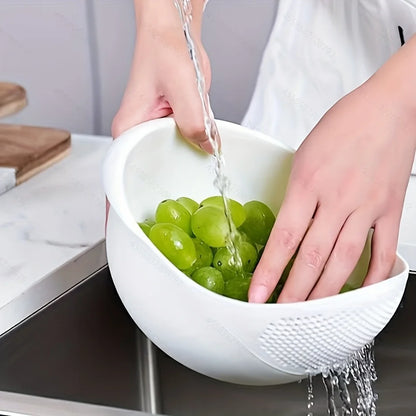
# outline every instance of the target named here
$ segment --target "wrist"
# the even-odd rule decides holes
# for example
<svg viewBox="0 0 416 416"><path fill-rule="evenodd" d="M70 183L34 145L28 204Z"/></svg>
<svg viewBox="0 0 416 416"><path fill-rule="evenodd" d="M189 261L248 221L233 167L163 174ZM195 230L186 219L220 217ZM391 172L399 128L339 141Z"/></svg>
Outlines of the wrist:
<svg viewBox="0 0 416 416"><path fill-rule="evenodd" d="M373 76L374 81L379 85L380 89L386 91L391 100L391 104L395 106L400 112L403 112L416 120L416 80L415 76L416 72L416 34L411 39L394 54Z"/></svg>
<svg viewBox="0 0 416 416"><path fill-rule="evenodd" d="M383 111L386 117L393 118L399 123L415 132L413 136L413 143L416 148L416 81L415 77L416 69L416 34L390 58L363 86L365 91L370 92L374 106L383 107Z"/></svg>

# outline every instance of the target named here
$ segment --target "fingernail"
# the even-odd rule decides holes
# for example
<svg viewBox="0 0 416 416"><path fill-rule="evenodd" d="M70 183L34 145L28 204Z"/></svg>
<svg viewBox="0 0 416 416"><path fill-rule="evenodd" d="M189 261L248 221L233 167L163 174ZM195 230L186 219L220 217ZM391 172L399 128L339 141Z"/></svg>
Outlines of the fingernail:
<svg viewBox="0 0 416 416"><path fill-rule="evenodd" d="M261 285L259 286L255 286L250 288L248 301L251 303L265 303L268 299L269 295L269 291L268 290L265 286Z"/></svg>

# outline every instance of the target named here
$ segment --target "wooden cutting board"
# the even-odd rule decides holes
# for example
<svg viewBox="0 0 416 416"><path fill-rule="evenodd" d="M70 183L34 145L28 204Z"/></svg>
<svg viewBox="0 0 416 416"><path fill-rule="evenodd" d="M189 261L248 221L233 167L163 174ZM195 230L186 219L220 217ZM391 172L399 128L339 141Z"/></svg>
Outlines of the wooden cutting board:
<svg viewBox="0 0 416 416"><path fill-rule="evenodd" d="M0 194L14 186L19 184L61 159L69 153L71 142L71 136L68 131L52 128L4 124L0 124Z"/></svg>
<svg viewBox="0 0 416 416"><path fill-rule="evenodd" d="M24 88L14 83L0 82L0 117L4 117L17 112L26 106L27 103L26 92Z"/></svg>

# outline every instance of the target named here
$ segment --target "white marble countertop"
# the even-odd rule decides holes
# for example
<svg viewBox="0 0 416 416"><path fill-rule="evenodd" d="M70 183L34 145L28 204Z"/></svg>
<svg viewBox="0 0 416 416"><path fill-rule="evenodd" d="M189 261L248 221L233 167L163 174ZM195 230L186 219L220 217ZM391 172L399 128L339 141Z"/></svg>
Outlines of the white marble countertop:
<svg viewBox="0 0 416 416"><path fill-rule="evenodd" d="M69 156L18 186L0 195L0 320L2 310L12 301L29 290L34 285L58 268L104 240L105 198L101 182L101 164L106 151L111 142L111 137L103 137L73 134L71 152Z"/></svg>

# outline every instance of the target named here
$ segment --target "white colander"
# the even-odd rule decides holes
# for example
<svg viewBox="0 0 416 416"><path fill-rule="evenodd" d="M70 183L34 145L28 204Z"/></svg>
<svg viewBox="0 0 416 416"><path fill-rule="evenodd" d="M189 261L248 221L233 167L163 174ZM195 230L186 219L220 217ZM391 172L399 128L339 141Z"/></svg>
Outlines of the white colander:
<svg viewBox="0 0 416 416"><path fill-rule="evenodd" d="M403 295L408 275L408 267L404 260L398 255L390 278L380 283L350 292L318 300L289 304L250 304L221 296L204 289L178 270L156 249L136 223L153 216L157 204L166 198L191 197L198 201L219 193L213 185L215 164L212 157L193 148L179 134L172 119L159 119L142 124L127 131L112 144L104 162L103 173L105 190L111 205L107 229L107 257L114 284L125 307L141 330L162 350L187 367L214 378L239 384L266 385L285 383L301 379L309 373L315 374L332 365L344 360L374 338L386 325L394 313ZM283 196L289 173L293 151L284 145L264 135L231 123L218 121L228 176L231 182L230 197L243 203L253 199L262 200L277 212Z"/></svg>

